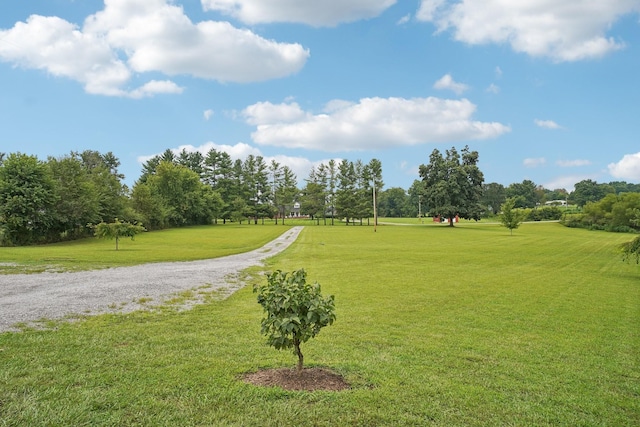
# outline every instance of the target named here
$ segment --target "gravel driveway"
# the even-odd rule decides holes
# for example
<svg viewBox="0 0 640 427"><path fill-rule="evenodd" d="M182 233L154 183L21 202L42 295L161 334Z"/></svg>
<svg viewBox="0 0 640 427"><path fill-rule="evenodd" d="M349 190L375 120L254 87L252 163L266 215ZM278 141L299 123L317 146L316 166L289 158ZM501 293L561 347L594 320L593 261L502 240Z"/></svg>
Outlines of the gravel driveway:
<svg viewBox="0 0 640 427"><path fill-rule="evenodd" d="M148 304L161 304L182 291L204 288L205 292L220 291L229 294L245 285L237 280L238 274L248 267L261 265L264 260L282 251L295 241L303 227L293 227L261 248L246 253L206 260L187 262L157 263L84 272L0 275L0 332L14 330L17 323L29 323L44 319L58 319L78 314L82 315L112 312L128 312L143 308Z"/></svg>

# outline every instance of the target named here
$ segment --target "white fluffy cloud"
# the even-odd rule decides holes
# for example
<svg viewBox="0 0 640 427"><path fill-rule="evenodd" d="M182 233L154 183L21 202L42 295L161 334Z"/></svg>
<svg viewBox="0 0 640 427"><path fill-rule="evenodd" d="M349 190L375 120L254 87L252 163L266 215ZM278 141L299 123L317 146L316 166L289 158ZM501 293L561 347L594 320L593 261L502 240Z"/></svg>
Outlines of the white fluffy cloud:
<svg viewBox="0 0 640 427"><path fill-rule="evenodd" d="M86 19L85 26L86 31L106 34L107 39L112 46L129 53L128 63L137 72L159 71L169 75L188 74L198 77L231 82L250 82L282 77L299 71L308 58L309 52L298 44L279 43L265 39L248 30L238 29L226 22L205 21L195 24L185 15L182 8L168 3L164 0L107 0L105 9ZM252 66L258 63L262 66Z"/></svg>
<svg viewBox="0 0 640 427"><path fill-rule="evenodd" d="M568 1L546 0L520 0L516 1L494 0L464 0L460 1L440 0L423 0L416 16L420 20L433 22L440 31L452 30L455 39L469 44L508 43L515 51L538 57L549 57L556 61L573 61L600 57L612 51L622 48L625 44L605 35L611 26L623 15L640 11L640 3L636 0L576 0Z"/></svg>
<svg viewBox="0 0 640 427"><path fill-rule="evenodd" d="M296 102L287 102L280 104L274 104L267 102L260 102L247 107L242 113L248 124L258 126L263 124L274 123L286 124L299 122L306 119L308 116L300 107Z"/></svg>
<svg viewBox="0 0 640 427"><path fill-rule="evenodd" d="M223 151L230 155L233 160L240 159L244 159L249 155L259 156L261 154L260 150L245 143L240 142L234 145L222 145L211 142L208 142L197 147L189 144L179 146L176 148L169 149L177 156L184 150L188 152L199 152L205 156L212 148L218 151ZM161 152L137 157L137 161L142 164L154 157L162 154Z"/></svg>
<svg viewBox="0 0 640 427"><path fill-rule="evenodd" d="M441 90L450 90L459 95L463 93L470 88L468 85L454 81L453 77L448 73L434 83L433 88Z"/></svg>
<svg viewBox="0 0 640 427"><path fill-rule="evenodd" d="M187 145L182 145L176 148L169 149L177 156L184 150L188 152L200 152L204 157L212 149L219 151L226 152L234 160L240 160L244 161L249 155L258 156L262 156L268 165L273 160L283 166L288 166L296 175L300 184L307 177L312 167L316 167L323 163L328 163L329 159L317 161L312 161L307 158L301 157L281 155L271 156L264 156L259 149L245 143L238 143L234 145L218 144L210 141L199 146ZM163 153L156 153L150 155L140 156L136 159L141 165L157 155L161 155ZM342 159L334 159L338 162Z"/></svg>
<svg viewBox="0 0 640 427"><path fill-rule="evenodd" d="M252 137L257 144L294 148L301 148L334 152L362 150L414 145L432 142L464 141L495 138L511 130L508 126L495 122L481 122L471 120L477 107L466 99L450 100L431 97L410 99L398 98L363 98L357 103L332 100L322 114L315 114L302 110L298 104L291 102L276 104L265 102L248 106L242 113L248 123L257 127Z"/></svg>
<svg viewBox="0 0 640 427"><path fill-rule="evenodd" d="M281 43L265 39L247 30L238 29L225 22L206 21L195 24L185 15L183 9L168 0L105 0L105 9L86 18L82 28L61 18L33 15L24 22L17 22L12 29L0 30L0 59L24 67L44 70L53 75L72 79L82 83L88 93L115 96L144 97L159 93L179 93L183 90L172 81L150 81L135 89L128 88L134 73L159 72L168 75L187 75L226 82L251 82L283 77L297 72L303 67L310 53L299 44ZM260 62L260 67L251 66Z"/></svg>
<svg viewBox="0 0 640 427"><path fill-rule="evenodd" d="M614 177L619 179L635 181L636 182L640 182L640 152L637 153L624 155L622 159L616 163L612 163L608 165L609 174Z"/></svg>
<svg viewBox="0 0 640 427"><path fill-rule="evenodd" d="M584 159L577 159L575 160L560 160L556 162L557 165L561 167L575 167L588 166L592 164L592 162L588 160Z"/></svg>
<svg viewBox="0 0 640 427"><path fill-rule="evenodd" d="M533 168L541 166L545 164L547 159L543 158L527 158L523 160L523 165L528 168Z"/></svg>
<svg viewBox="0 0 640 427"><path fill-rule="evenodd" d="M168 80L160 81L155 80L151 80L143 85L139 88L132 91L128 93L128 96L135 99L154 96L156 94L179 94L183 92L183 88L179 86L173 82Z"/></svg>
<svg viewBox="0 0 640 427"><path fill-rule="evenodd" d="M563 128L560 125L555 122L551 120L545 120L535 119L534 122L537 126L542 128L554 130Z"/></svg>
<svg viewBox="0 0 640 427"><path fill-rule="evenodd" d="M204 9L218 11L250 24L278 22L289 22L302 23L318 27L323 26L334 26L343 22L348 22L375 17L394 4L397 0L257 0L201 0Z"/></svg>
<svg viewBox="0 0 640 427"><path fill-rule="evenodd" d="M80 31L77 26L60 18L32 15L24 22L17 22L11 30L0 31L0 39L4 40L0 45L0 60L11 62L22 67L44 70L55 76L71 78L84 84L87 93L111 95L122 95L121 86L131 79L131 73L125 63L118 58L116 54L105 40L97 35Z"/></svg>

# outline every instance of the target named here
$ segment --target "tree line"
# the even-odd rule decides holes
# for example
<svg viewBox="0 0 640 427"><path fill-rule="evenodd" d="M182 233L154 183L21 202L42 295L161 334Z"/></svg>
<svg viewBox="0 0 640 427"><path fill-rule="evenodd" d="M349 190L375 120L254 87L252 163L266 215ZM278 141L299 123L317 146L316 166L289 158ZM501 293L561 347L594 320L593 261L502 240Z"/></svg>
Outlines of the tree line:
<svg viewBox="0 0 640 427"><path fill-rule="evenodd" d="M231 221L256 223L267 218L275 218L276 225L293 216L305 216L333 224L337 214L349 224L372 216L374 191L380 191L383 187L381 162L375 158L366 164L361 161L330 161L312 168L302 188L298 188L298 178L290 168L275 161L267 163L263 157L250 155L244 160L233 160L227 152L212 149L205 154L183 151L176 155L170 149L143 164L141 175L130 189L123 182L124 176L117 171L121 163L111 151L105 154L91 150L76 152L60 157L48 157L46 161L22 153L0 154L0 244L9 246L45 243L82 238L92 235L96 224L120 221L143 225L148 230Z"/></svg>
<svg viewBox="0 0 640 427"><path fill-rule="evenodd" d="M378 191L383 187L381 162L373 158L367 165L361 161L333 160L312 167L303 187L298 189L298 179L292 169L273 160L269 163L261 156L248 155L244 160L233 160L227 152L211 149L206 153L181 151L178 155L168 150L144 163L141 176L132 189L131 196L133 207L141 215L141 219L152 228L232 220L240 222L247 220L257 223L266 218L275 218L276 224L292 216L303 216L326 221L338 215L348 223L372 216L373 206L373 187Z"/></svg>
<svg viewBox="0 0 640 427"><path fill-rule="evenodd" d="M384 189L381 163L377 158L365 163L361 161L333 160L312 167L301 187L292 169L273 160L269 164L263 157L250 155L244 160L234 159L224 151L212 149L205 154L183 150L177 154L168 149L144 163L138 179L130 189L123 182L124 176L117 171L121 163L114 154L88 150L43 160L22 153L0 154L0 245L23 245L81 238L91 235L91 225L118 220L145 226L148 230L231 221L256 223L272 217L278 225L292 216L304 216L326 224L334 224L338 218L349 226L377 216L398 217L439 216L477 219L498 214L506 199L514 199L514 208L535 208L549 202L574 204L581 208L610 196L640 192L640 184L617 182L602 184L589 180L578 182L571 194L563 189L549 190L528 180L506 186L496 183L484 183L484 176L478 167L479 153L465 148L459 152L453 147L443 153L434 149L428 163L420 166L419 175L408 190L398 187ZM535 219L547 219L542 209L532 209Z"/></svg>
<svg viewBox="0 0 640 427"><path fill-rule="evenodd" d="M39 160L34 156L18 153L0 156L0 245L25 245L75 239L87 236L90 232L86 225L110 221L118 217L132 217L125 187L122 183L123 176L118 171L120 162L111 152L104 154L88 150L81 153L75 152L60 158L51 157L44 161Z"/></svg>

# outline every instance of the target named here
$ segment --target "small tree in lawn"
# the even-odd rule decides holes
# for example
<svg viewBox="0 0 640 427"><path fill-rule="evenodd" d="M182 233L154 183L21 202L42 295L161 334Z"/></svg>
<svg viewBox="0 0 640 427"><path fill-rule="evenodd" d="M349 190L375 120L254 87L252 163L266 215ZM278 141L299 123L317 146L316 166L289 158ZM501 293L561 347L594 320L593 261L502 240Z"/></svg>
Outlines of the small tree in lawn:
<svg viewBox="0 0 640 427"><path fill-rule="evenodd" d="M509 229L512 236L513 232L513 229L517 229L523 221L525 217L525 212L519 209L514 208L516 202L516 198L508 198L501 206L501 212L499 216L502 225Z"/></svg>
<svg viewBox="0 0 640 427"><path fill-rule="evenodd" d="M132 241L136 235L147 230L142 225L127 223L129 222L122 222L117 219L112 223L108 223L102 222L94 226L94 235L99 238L115 239L116 245L116 249L117 251L120 237L131 237Z"/></svg>
<svg viewBox="0 0 640 427"><path fill-rule="evenodd" d="M306 273L303 268L289 273L278 270L267 275L267 284L254 286L254 290L258 295L257 299L264 309L266 316L261 323L261 333L267 336L267 343L279 350L293 348L293 353L299 357L297 366L298 374L302 372L304 358L300 348L301 344L316 336L322 327L332 324L336 318L335 313L334 295L322 298L320 285L316 282L312 284L306 283Z"/></svg>

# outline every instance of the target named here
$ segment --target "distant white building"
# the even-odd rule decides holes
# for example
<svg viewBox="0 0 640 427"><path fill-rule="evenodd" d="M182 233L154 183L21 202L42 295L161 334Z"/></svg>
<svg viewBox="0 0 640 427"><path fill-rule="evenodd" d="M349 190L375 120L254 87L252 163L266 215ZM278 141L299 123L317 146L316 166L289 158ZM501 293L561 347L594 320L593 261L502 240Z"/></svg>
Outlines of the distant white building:
<svg viewBox="0 0 640 427"><path fill-rule="evenodd" d="M545 202L546 207L547 206L561 206L566 207L567 205L567 201L565 200L553 200Z"/></svg>
<svg viewBox="0 0 640 427"><path fill-rule="evenodd" d="M293 205L289 215L291 217L299 217L301 216L300 211L301 207L300 203L296 201Z"/></svg>

